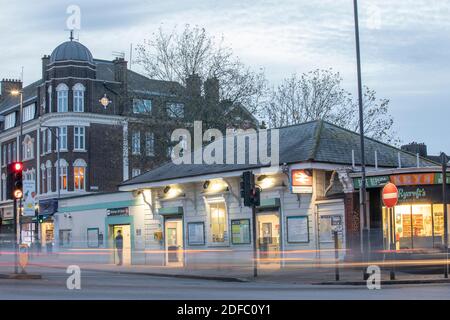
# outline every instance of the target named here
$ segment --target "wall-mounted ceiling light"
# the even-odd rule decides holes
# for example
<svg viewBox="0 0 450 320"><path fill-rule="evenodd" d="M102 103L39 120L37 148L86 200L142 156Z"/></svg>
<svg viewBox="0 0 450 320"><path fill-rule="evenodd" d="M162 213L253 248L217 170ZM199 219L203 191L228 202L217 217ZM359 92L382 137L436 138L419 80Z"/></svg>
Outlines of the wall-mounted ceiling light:
<svg viewBox="0 0 450 320"><path fill-rule="evenodd" d="M257 181L262 181L268 177L265 175L260 175L259 177L258 175Z"/></svg>
<svg viewBox="0 0 450 320"><path fill-rule="evenodd" d="M275 184L276 180L274 177L265 175L262 175L257 178L258 184L262 189L267 189L273 187Z"/></svg>

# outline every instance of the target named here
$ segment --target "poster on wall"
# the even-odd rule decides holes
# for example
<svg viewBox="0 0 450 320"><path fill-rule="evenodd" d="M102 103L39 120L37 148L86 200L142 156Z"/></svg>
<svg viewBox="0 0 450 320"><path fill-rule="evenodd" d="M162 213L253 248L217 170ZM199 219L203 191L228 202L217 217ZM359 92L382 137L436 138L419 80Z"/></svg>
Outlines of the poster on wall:
<svg viewBox="0 0 450 320"><path fill-rule="evenodd" d="M88 243L87 243L89 248L98 248L99 246L99 229L97 228L89 228L87 231L87 239Z"/></svg>
<svg viewBox="0 0 450 320"><path fill-rule="evenodd" d="M343 228L342 221L342 216L338 215L321 215L320 218L319 232L320 242L332 242L334 241L333 236L333 232L334 228L337 228L338 232L338 238L342 238L342 226Z"/></svg>
<svg viewBox="0 0 450 320"><path fill-rule="evenodd" d="M232 235L232 243L235 244L249 244L250 242L250 220L248 219L242 219L238 220L233 220L231 221Z"/></svg>
<svg viewBox="0 0 450 320"><path fill-rule="evenodd" d="M202 222L196 222L194 223L188 223L188 241L189 245L204 245L205 243L204 230L204 223Z"/></svg>
<svg viewBox="0 0 450 320"><path fill-rule="evenodd" d="M35 210L36 210L35 206L36 202L35 203L36 198L35 181L33 180L24 180L23 183L23 215L26 216L35 216Z"/></svg>
<svg viewBox="0 0 450 320"><path fill-rule="evenodd" d="M287 224L288 242L293 243L298 243L303 242L301 243L309 242L309 231L308 216L297 216L295 217L287 217Z"/></svg>

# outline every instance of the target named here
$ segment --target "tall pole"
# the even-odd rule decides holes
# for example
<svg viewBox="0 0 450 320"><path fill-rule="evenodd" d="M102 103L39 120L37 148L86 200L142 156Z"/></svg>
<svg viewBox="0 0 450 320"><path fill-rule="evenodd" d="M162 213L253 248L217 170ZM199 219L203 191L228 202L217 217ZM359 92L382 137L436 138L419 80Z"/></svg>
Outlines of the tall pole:
<svg viewBox="0 0 450 320"><path fill-rule="evenodd" d="M58 196L58 201L60 197L60 192L61 188L60 183L61 185L60 170L60 128L58 127L56 127L56 131L57 133L56 137L57 141L57 163L58 161L57 168L57 188L58 188L57 192Z"/></svg>
<svg viewBox="0 0 450 320"><path fill-rule="evenodd" d="M23 162L23 148L22 144L23 132L23 90L21 90L20 93L20 110L19 114L20 122L20 127L19 144L18 149L19 147L19 162ZM19 225L19 243L23 242L22 241L22 226L21 222L22 206L22 198L20 198L19 201L19 208L20 208L18 217ZM22 82L23 80L23 74L22 76Z"/></svg>
<svg viewBox="0 0 450 320"><path fill-rule="evenodd" d="M444 272L444 278L448 278L449 273L448 256L448 225L447 194L447 179L446 175L448 158L444 152L441 153L442 167L442 193L443 203L444 225L444 246L446 258L446 260Z"/></svg>
<svg viewBox="0 0 450 320"><path fill-rule="evenodd" d="M362 177L360 194L361 208L361 215L363 219L362 244L362 250L364 261L369 262L369 256L370 241L369 232L369 217L367 216L366 199L366 179L365 156L364 135L363 102L362 87L361 70L360 47L359 32L358 9L357 0L354 0L354 12L355 34L356 49L357 67L358 89L359 122L360 140L360 147L361 169ZM364 270L364 278L367 278L366 270Z"/></svg>
<svg viewBox="0 0 450 320"><path fill-rule="evenodd" d="M257 225L256 216L256 207L253 203L252 208L252 215L253 223L252 227L253 239L253 273L254 277L257 277L257 263L258 265L257 256L257 230L256 223Z"/></svg>

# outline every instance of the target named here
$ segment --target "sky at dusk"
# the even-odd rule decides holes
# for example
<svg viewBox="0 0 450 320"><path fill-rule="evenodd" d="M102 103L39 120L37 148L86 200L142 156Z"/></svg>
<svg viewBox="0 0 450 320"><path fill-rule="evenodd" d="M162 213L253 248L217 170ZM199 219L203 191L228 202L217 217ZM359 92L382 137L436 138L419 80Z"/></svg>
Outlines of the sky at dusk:
<svg viewBox="0 0 450 320"><path fill-rule="evenodd" d="M258 1L238 0L166 0L162 1L130 0L123 1L83 0L11 1L1 0L0 38L2 45L0 52L0 78L19 78L23 65L25 85L39 79L41 74L41 57L45 54L50 54L57 45L69 38L66 23L68 5L78 5L81 9L81 30L75 34L81 43L87 46L96 58L113 60L113 51L124 51L128 60L131 43L135 46L147 38L161 26L170 30L175 27L182 29L185 24L197 25L206 28L209 33L218 37L222 36L244 63L256 70L263 67L270 83L277 86L284 77L320 68L332 68L342 74L345 88L356 93L356 76L353 10L352 0L264 0ZM359 0L363 83L376 91L379 98L390 98L390 107L395 123L395 128L402 142L424 142L428 145L429 153L450 152L450 142L447 138L450 114L450 0ZM135 64L132 69L139 72L139 67Z"/></svg>

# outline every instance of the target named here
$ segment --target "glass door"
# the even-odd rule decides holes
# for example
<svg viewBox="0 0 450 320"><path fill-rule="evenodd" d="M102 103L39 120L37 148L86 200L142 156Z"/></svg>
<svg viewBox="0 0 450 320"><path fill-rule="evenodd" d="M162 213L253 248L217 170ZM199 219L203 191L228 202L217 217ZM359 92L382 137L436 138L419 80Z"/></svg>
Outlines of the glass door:
<svg viewBox="0 0 450 320"><path fill-rule="evenodd" d="M170 219L165 221L165 235L166 257L166 264L169 266L183 266L183 236L182 219Z"/></svg>

